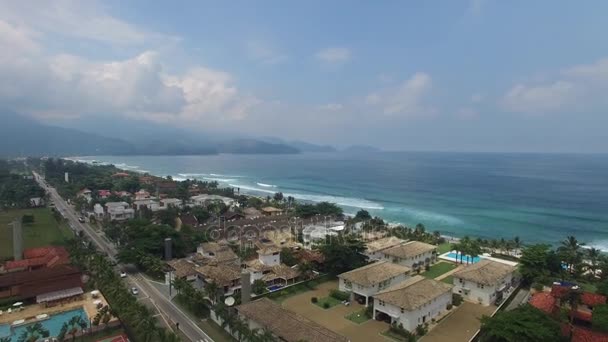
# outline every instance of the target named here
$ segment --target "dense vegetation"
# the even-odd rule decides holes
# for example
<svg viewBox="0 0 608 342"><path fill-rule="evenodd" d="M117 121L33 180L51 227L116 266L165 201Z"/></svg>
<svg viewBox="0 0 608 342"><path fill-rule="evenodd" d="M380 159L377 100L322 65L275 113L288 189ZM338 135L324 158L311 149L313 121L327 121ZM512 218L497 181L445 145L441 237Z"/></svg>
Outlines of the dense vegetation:
<svg viewBox="0 0 608 342"><path fill-rule="evenodd" d="M7 208L28 208L34 206L29 199L37 197L45 199L45 191L37 185L31 174L26 171L23 167L23 162L3 160L0 159L0 209Z"/></svg>
<svg viewBox="0 0 608 342"><path fill-rule="evenodd" d="M479 342L554 342L562 340L559 323L541 311L529 305L525 305L510 311L505 311L497 313L493 318L483 317Z"/></svg>

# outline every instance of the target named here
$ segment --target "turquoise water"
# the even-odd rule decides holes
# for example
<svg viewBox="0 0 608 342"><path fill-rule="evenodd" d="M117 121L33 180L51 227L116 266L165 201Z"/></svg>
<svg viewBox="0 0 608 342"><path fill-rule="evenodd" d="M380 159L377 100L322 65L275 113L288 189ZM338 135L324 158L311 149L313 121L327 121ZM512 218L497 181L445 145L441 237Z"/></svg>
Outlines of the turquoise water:
<svg viewBox="0 0 608 342"><path fill-rule="evenodd" d="M384 152L364 155L333 153L307 153L295 155L227 155L205 156L100 156L75 158L90 161L95 160L112 163L127 170L146 171L159 176L171 176L176 179L192 178L217 181L224 186L239 187L241 192L265 196L279 191L302 200L335 202L343 207L347 213L353 213L362 208L391 222L413 225L421 222L430 230L440 230L443 234L461 237L465 235L486 238L512 238L517 235L526 242L541 242L557 243L568 235L576 235L579 240L608 251L608 155L448 153Z"/></svg>
<svg viewBox="0 0 608 342"><path fill-rule="evenodd" d="M72 317L77 316L81 316L88 324L89 320L87 315L83 309L81 308L51 315L49 319L40 322L49 332L51 337L54 337L58 335L64 322L68 322ZM12 336L11 331L9 324L0 325L0 337L11 336L11 342L16 342L21 334L32 324L23 325L16 328L12 329Z"/></svg>
<svg viewBox="0 0 608 342"><path fill-rule="evenodd" d="M479 256L472 258L468 255L464 255L462 259L463 263L476 263L480 261L482 259ZM454 252L450 252L445 255L445 256L449 258L455 259L459 261L460 261L460 254L458 254Z"/></svg>

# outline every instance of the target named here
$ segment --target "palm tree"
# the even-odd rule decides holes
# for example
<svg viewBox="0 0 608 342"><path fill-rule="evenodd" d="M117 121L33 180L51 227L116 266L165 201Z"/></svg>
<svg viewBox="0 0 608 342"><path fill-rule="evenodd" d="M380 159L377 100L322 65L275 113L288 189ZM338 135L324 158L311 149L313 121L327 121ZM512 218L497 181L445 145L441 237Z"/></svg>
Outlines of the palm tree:
<svg viewBox="0 0 608 342"><path fill-rule="evenodd" d="M474 258L478 257L482 252L481 246L477 241L470 243L468 249L468 254L470 257L472 263L474 259Z"/></svg>
<svg viewBox="0 0 608 342"><path fill-rule="evenodd" d="M450 248L456 252L456 261L458 261L458 258L461 251L462 247L461 243L453 243Z"/></svg>
<svg viewBox="0 0 608 342"><path fill-rule="evenodd" d="M205 283L204 287L204 291L209 298L212 302L213 303L217 302L217 300L219 297L219 287L215 282L211 282L209 283Z"/></svg>
<svg viewBox="0 0 608 342"><path fill-rule="evenodd" d="M561 245L558 250L566 262L567 262L569 271L573 272L576 264L580 261L581 254L580 249L584 244L579 242L574 236L569 236L561 242Z"/></svg>
<svg viewBox="0 0 608 342"><path fill-rule="evenodd" d="M83 330L88 326L88 322L81 317L83 316L75 315L67 322L63 324L66 326L67 333L68 333L72 335L72 341L74 341L76 337L76 333L78 332L79 328Z"/></svg>
<svg viewBox="0 0 608 342"><path fill-rule="evenodd" d="M595 277L597 269L598 269L598 262L601 255L601 251L598 249L593 247L587 250L587 256L589 260L590 266L589 264L589 269L591 270L593 277Z"/></svg>
<svg viewBox="0 0 608 342"><path fill-rule="evenodd" d="M300 273L304 279L310 279L313 271L314 269L313 265L309 262L302 262L297 265L297 269Z"/></svg>
<svg viewBox="0 0 608 342"><path fill-rule="evenodd" d="M523 245L521 239L520 240L519 236L515 236L513 240L513 247L518 250L521 249L522 245Z"/></svg>
<svg viewBox="0 0 608 342"><path fill-rule="evenodd" d="M157 332L159 339L160 342L180 342L181 340L178 335L171 331L164 329L158 329Z"/></svg>
<svg viewBox="0 0 608 342"><path fill-rule="evenodd" d="M20 336L17 341L20 342L34 342L41 338L49 337L49 331L40 323L36 323L29 326L23 332Z"/></svg>

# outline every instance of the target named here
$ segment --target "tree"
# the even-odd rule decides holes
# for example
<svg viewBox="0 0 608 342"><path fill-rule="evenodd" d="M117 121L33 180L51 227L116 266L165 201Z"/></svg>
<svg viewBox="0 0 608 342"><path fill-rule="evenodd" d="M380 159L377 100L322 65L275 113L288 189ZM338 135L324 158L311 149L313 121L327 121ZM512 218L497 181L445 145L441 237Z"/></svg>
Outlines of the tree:
<svg viewBox="0 0 608 342"><path fill-rule="evenodd" d="M548 254L550 250L550 246L545 244L535 244L525 247L522 251L522 255L520 259L519 270L522 277L522 280L525 285L529 285L538 280L542 277L548 275L547 264Z"/></svg>
<svg viewBox="0 0 608 342"><path fill-rule="evenodd" d="M565 240L561 242L561 246L557 248L563 260L567 263L568 269L571 273L575 271L581 260L581 248L584 244L579 242L574 236L568 236Z"/></svg>
<svg viewBox="0 0 608 342"><path fill-rule="evenodd" d="M554 342L560 340L560 330L559 323L541 311L527 304L510 311L503 311L498 313L493 317L484 316L481 320L482 323L481 328L480 341L485 342Z"/></svg>
<svg viewBox="0 0 608 342"><path fill-rule="evenodd" d="M19 337L17 341L20 342L35 342L42 338L49 337L49 331L40 323L35 323L35 324L28 326L22 333Z"/></svg>
<svg viewBox="0 0 608 342"><path fill-rule="evenodd" d="M361 209L356 213L356 214L354 218L358 221L363 221L368 220L372 218L368 211Z"/></svg>
<svg viewBox="0 0 608 342"><path fill-rule="evenodd" d="M330 236L329 235L325 243L320 245L318 248L325 258L324 266L327 272L336 275L362 266L367 263L367 257L364 253L366 248L362 241L350 236L343 239Z"/></svg>
<svg viewBox="0 0 608 342"><path fill-rule="evenodd" d="M282 192L278 192L274 194L273 199L277 202L282 202L284 198L283 194Z"/></svg>
<svg viewBox="0 0 608 342"><path fill-rule="evenodd" d="M313 275L314 267L312 263L304 261L305 262L300 262L297 267L298 272L301 274L302 278L306 279L310 279Z"/></svg>
<svg viewBox="0 0 608 342"><path fill-rule="evenodd" d="M294 254L292 250L292 249L285 247L283 249L282 247L280 254L280 258L281 262L291 267L297 264L297 259Z"/></svg>
<svg viewBox="0 0 608 342"><path fill-rule="evenodd" d="M260 295L266 292L267 291L266 284L263 280L259 279L258 279L254 281L252 285L252 290L255 294Z"/></svg>
<svg viewBox="0 0 608 342"><path fill-rule="evenodd" d="M587 250L587 258L589 262L588 267L591 272L594 277L598 268L598 265L601 254L601 252L599 249L595 248L592 247Z"/></svg>
<svg viewBox="0 0 608 342"><path fill-rule="evenodd" d="M606 296L608 296L608 278L597 285L597 293Z"/></svg>
<svg viewBox="0 0 608 342"><path fill-rule="evenodd" d="M608 304L602 304L604 305L599 305L594 308L592 318L592 324L593 328L601 331L608 332Z"/></svg>

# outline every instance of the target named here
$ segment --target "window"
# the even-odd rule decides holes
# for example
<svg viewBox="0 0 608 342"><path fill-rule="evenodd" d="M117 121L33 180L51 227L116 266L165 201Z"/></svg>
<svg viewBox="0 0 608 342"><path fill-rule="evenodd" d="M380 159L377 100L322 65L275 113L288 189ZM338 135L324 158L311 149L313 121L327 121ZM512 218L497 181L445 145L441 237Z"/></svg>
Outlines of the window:
<svg viewBox="0 0 608 342"><path fill-rule="evenodd" d="M345 287L349 289L353 288L352 287L352 282L350 281L345 280L344 283Z"/></svg>
<svg viewBox="0 0 608 342"><path fill-rule="evenodd" d="M401 308L401 312L402 314L406 312L405 311L404 308Z"/></svg>
<svg viewBox="0 0 608 342"><path fill-rule="evenodd" d="M379 300L379 305L381 306L385 306L385 302L381 300Z"/></svg>

